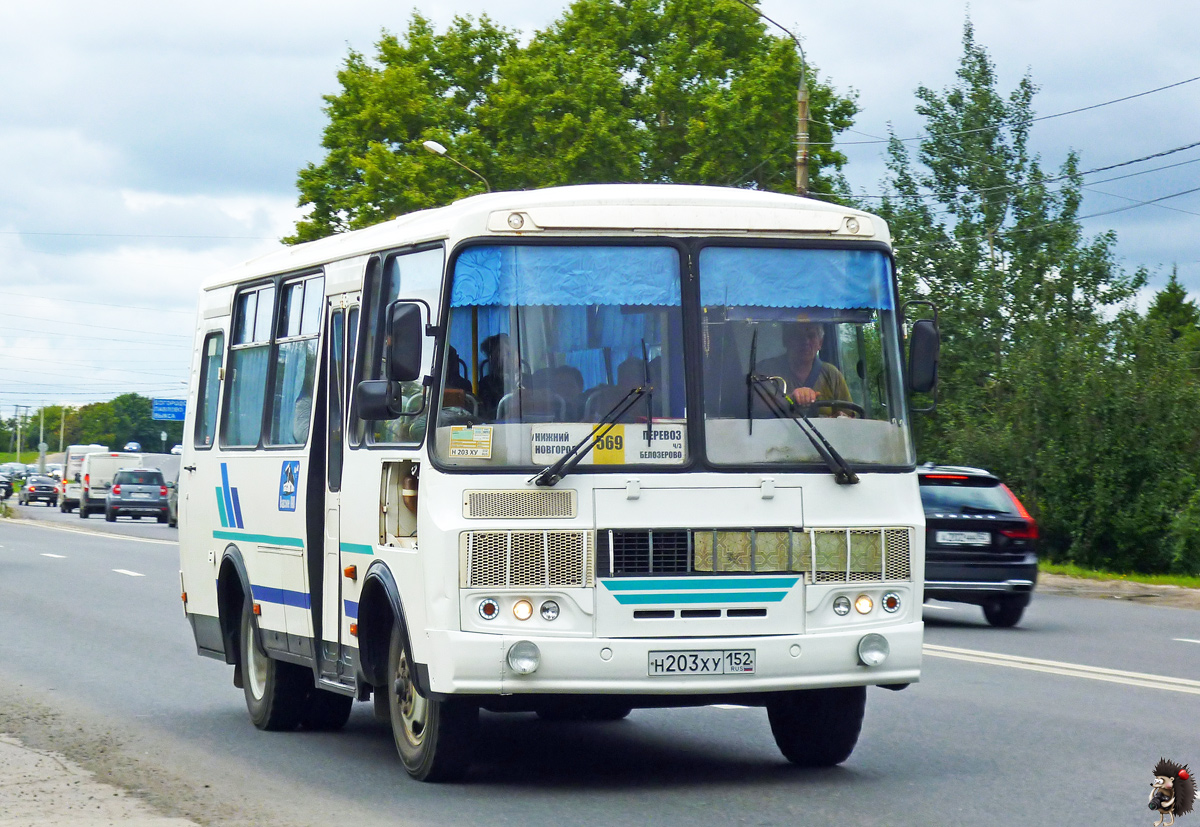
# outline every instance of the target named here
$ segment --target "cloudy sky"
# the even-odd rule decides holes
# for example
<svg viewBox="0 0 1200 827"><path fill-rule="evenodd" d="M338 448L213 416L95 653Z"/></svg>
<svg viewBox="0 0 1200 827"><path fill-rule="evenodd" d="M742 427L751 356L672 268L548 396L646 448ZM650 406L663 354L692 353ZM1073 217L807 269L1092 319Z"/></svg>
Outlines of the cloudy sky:
<svg viewBox="0 0 1200 827"><path fill-rule="evenodd" d="M454 0L415 3L213 0L193 6L163 2L46 0L0 3L0 416L10 417L16 405L81 404L132 391L155 397L183 396L197 289L206 274L274 249L296 220L295 172L307 162L321 160L322 95L337 91L335 74L350 47L370 53L382 29L402 31L414 6L442 27L456 14L487 13L509 28L528 34L558 18L567 3L554 0L499 4ZM850 181L860 194L878 193L883 171L879 138L891 123L900 136L919 135L913 92L920 83L938 89L952 82L967 13L997 65L1003 91L1010 90L1027 71L1038 85L1037 114L1051 116L1200 77L1194 42L1200 7L1184 0L1132 5L1108 0L956 0L817 2L763 0L764 12L802 36L809 61L841 91L857 90L862 111L853 132L843 135ZM1116 230L1123 267L1148 266L1161 287L1174 264L1193 296L1200 295L1200 192L1137 206L1200 186L1200 163L1157 167L1200 160L1198 148L1090 177L1083 212L1088 233ZM1127 101L1038 122L1031 141L1047 167L1057 167L1071 148L1081 152L1084 170L1119 163L1200 141L1200 80Z"/></svg>

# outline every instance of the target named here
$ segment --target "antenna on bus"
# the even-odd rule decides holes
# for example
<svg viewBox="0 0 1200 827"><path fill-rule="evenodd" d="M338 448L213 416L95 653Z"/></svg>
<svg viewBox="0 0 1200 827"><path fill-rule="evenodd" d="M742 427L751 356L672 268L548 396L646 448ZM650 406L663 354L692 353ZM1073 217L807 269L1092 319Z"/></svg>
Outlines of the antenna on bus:
<svg viewBox="0 0 1200 827"><path fill-rule="evenodd" d="M447 154L447 149L443 145L436 141L430 140L423 141L423 146L427 151L445 158L456 164L479 178L484 183L487 193L491 192L490 184L484 176Z"/></svg>

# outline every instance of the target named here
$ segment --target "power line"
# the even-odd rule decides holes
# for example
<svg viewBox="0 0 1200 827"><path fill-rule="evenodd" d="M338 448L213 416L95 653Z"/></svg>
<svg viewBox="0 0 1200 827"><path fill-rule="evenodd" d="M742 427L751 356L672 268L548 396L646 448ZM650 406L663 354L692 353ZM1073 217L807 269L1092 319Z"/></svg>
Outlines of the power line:
<svg viewBox="0 0 1200 827"><path fill-rule="evenodd" d="M175 313L179 314L194 315L194 311L169 309L141 306L92 302L74 299L55 298L51 301L102 307L106 307L130 310L142 310L154 312ZM0 291L0 295L37 299L48 299L49 297L41 295L4 291Z"/></svg>
<svg viewBox="0 0 1200 827"><path fill-rule="evenodd" d="M143 333L151 336L161 336L173 338L179 338L191 340L192 336L184 334L159 333L154 331L132 328L128 326L118 327L107 326L75 321L65 322L62 319L21 314L0 313L0 317L44 321L67 325L72 328L79 328L83 327L139 334Z"/></svg>

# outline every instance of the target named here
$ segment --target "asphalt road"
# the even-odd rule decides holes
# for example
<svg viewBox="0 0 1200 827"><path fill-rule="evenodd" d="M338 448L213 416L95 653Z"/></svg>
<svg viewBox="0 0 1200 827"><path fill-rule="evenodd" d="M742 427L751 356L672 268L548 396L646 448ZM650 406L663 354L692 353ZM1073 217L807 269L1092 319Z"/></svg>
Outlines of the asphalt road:
<svg viewBox="0 0 1200 827"><path fill-rule="evenodd" d="M82 527L73 515L56 526L0 521L0 732L11 732L34 746L63 752L108 780L136 791L163 812L214 824L517 824L662 825L731 824L1150 824L1155 819L1146 806L1153 763L1162 755L1200 767L1200 612L1039 594L1017 630L991 630L975 607L930 604L923 682L899 693L870 689L863 735L853 756L840 768L813 772L792 768L776 751L763 710L739 708L636 711L625 721L606 724L545 723L530 715L485 715L477 762L465 784L446 786L412 783L398 764L389 732L361 703L341 733L260 733L250 724L229 667L197 656L179 603L177 547L167 539L127 534L171 529L126 521Z"/></svg>

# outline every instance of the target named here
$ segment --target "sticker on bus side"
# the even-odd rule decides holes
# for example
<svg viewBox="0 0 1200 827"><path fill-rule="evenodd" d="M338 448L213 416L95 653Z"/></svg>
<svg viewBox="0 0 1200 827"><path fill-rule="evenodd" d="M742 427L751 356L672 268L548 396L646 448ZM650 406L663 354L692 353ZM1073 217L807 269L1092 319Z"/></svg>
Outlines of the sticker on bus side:
<svg viewBox="0 0 1200 827"><path fill-rule="evenodd" d="M282 461L278 506L278 511L296 511L299 474L299 460Z"/></svg>
<svg viewBox="0 0 1200 827"><path fill-rule="evenodd" d="M594 447L582 461L583 464L605 465L610 464L681 464L686 458L686 434L684 420L656 420L648 430L645 423L615 424L599 437ZM552 464L592 432L595 426L590 424L565 423L561 424L536 424L531 426L532 460L534 464Z"/></svg>
<svg viewBox="0 0 1200 827"><path fill-rule="evenodd" d="M449 456L454 457L485 459L491 459L492 449L493 426L487 425L476 425L474 426L451 426Z"/></svg>

